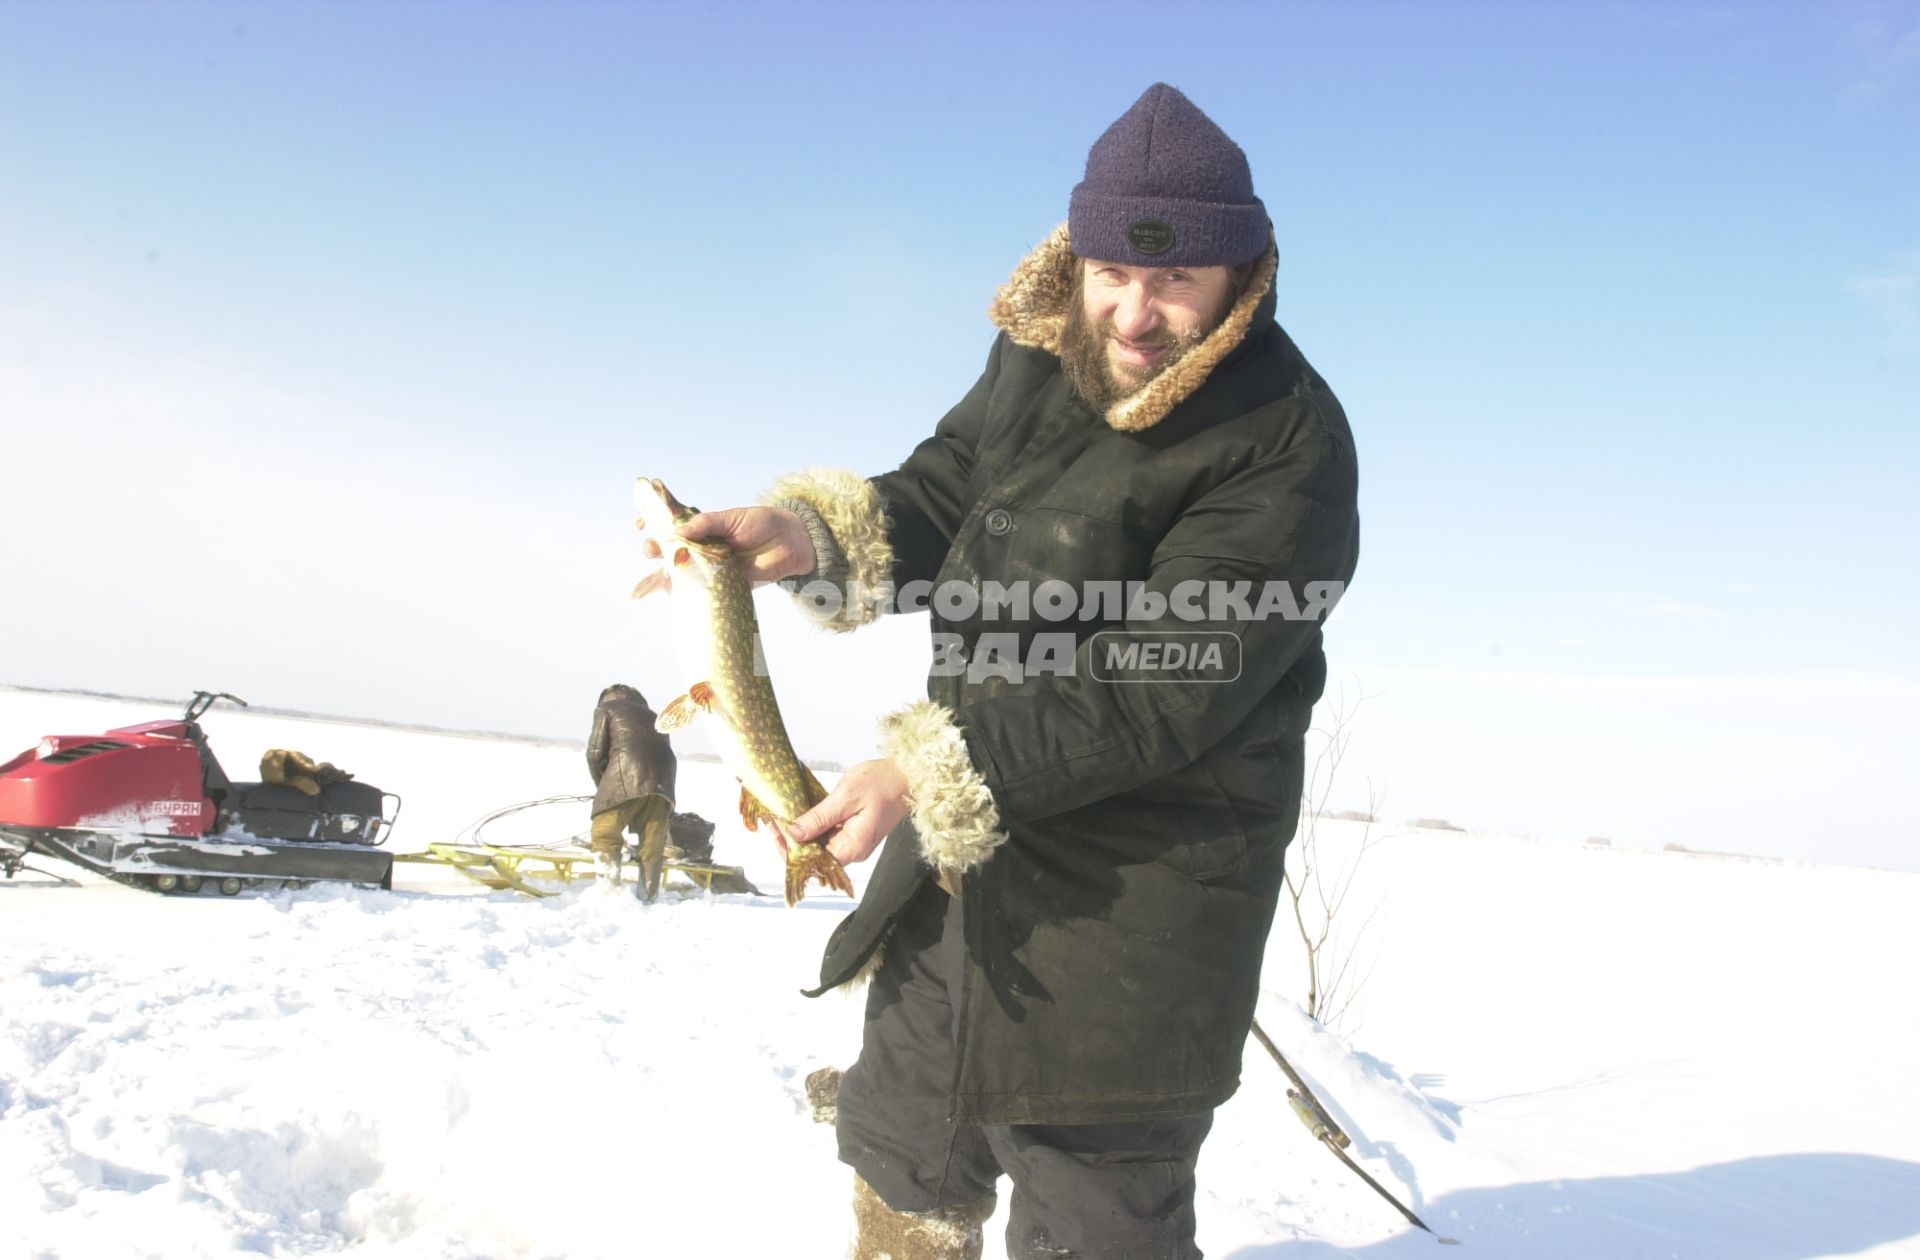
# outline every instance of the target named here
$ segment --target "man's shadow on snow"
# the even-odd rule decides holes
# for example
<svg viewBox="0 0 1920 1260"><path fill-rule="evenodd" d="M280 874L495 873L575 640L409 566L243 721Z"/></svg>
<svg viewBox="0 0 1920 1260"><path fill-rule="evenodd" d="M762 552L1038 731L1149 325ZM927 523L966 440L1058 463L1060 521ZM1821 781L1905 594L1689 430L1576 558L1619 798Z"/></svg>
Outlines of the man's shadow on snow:
<svg viewBox="0 0 1920 1260"><path fill-rule="evenodd" d="M1441 1235L1459 1239L1460 1248L1440 1247L1432 1236L1411 1228L1379 1243L1342 1248L1316 1239L1257 1245L1233 1251L1226 1260L1396 1260L1415 1256L1430 1260L1541 1260L1642 1255L1697 1260L1798 1260L1847 1254L1920 1235L1920 1164L1867 1155L1806 1153L1751 1158L1678 1172L1520 1184L1460 1191L1415 1206L1416 1213ZM1384 1199L1377 1204L1384 1220L1396 1215Z"/></svg>

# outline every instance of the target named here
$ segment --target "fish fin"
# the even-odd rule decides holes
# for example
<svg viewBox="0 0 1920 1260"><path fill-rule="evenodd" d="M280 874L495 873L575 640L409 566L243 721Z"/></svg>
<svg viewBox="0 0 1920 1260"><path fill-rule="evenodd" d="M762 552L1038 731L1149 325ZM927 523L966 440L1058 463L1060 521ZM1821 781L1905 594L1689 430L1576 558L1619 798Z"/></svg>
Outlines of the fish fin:
<svg viewBox="0 0 1920 1260"><path fill-rule="evenodd" d="M777 818L763 806L744 784L741 784L739 800L739 811L744 825L750 831L757 831L759 822L764 819L777 825Z"/></svg>
<svg viewBox="0 0 1920 1260"><path fill-rule="evenodd" d="M658 714L655 725L656 731L667 732L681 729L691 724L700 707L689 693L674 697Z"/></svg>
<svg viewBox="0 0 1920 1260"><path fill-rule="evenodd" d="M671 589L669 570L662 568L654 571L642 578L632 591L632 598L639 599L658 591Z"/></svg>
<svg viewBox="0 0 1920 1260"><path fill-rule="evenodd" d="M672 558L672 563L677 566L686 564L691 561L691 552L687 546L682 545L675 548Z"/></svg>
<svg viewBox="0 0 1920 1260"><path fill-rule="evenodd" d="M691 701L709 714L715 712L717 699L711 684L705 681L692 683L687 694Z"/></svg>
<svg viewBox="0 0 1920 1260"><path fill-rule="evenodd" d="M802 900L806 883L817 882L851 897L855 895L852 883L844 868L822 842L790 845L787 854L787 866L784 889L786 903L790 908Z"/></svg>
<svg viewBox="0 0 1920 1260"><path fill-rule="evenodd" d="M803 763L801 769L805 789L811 798L809 806L817 804L826 798L828 792L811 769Z"/></svg>

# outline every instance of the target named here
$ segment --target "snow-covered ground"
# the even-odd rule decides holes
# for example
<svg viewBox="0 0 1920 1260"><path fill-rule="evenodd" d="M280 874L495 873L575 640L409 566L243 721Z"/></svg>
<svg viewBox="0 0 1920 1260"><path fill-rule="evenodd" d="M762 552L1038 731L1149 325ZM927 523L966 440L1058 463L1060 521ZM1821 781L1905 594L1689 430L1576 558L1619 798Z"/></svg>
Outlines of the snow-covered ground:
<svg viewBox="0 0 1920 1260"><path fill-rule="evenodd" d="M676 895L650 906L583 886L544 902L485 890L431 867L401 866L393 893L321 887L240 898L162 898L101 881L0 883L0 1257L363 1255L377 1257L839 1256L845 1244L848 1178L802 1098L801 1077L857 1047L859 1002L799 997L846 900L818 894L791 912L774 900ZM1355 1157L1470 1256L1530 1259L1920 1257L1920 1001L1910 973L1920 949L1920 875L1554 844L1484 834L1376 827L1349 913L1373 915L1357 947L1367 977L1341 1039L1299 1013L1301 949L1282 921L1269 947L1263 1023L1353 1134ZM1202 1162L1201 1241L1209 1256L1269 1260L1429 1255L1433 1246L1313 1142L1288 1111L1280 1072L1250 1044L1243 1090L1222 1112ZM204 722L230 773L245 778L265 747L298 747L407 798L393 847L418 850L498 806L589 787L579 749L215 711ZM149 706L0 689L0 758L49 733L84 733L164 714ZM729 815L732 785L714 764L683 763L681 804L720 822L717 852L767 889L778 886L776 854ZM522 814L520 827L559 838L585 828L581 806ZM1332 858L1354 851L1358 825L1321 822Z"/></svg>

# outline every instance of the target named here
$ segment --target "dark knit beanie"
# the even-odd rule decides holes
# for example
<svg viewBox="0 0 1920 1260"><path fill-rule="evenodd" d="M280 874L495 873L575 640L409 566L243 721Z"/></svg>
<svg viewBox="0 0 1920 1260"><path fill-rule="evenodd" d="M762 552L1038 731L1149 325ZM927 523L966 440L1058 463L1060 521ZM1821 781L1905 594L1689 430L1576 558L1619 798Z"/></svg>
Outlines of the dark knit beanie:
<svg viewBox="0 0 1920 1260"><path fill-rule="evenodd" d="M1270 226L1263 204L1254 194L1249 167L1243 151L1209 118L1174 87L1157 82L1092 145L1083 178L1070 197L1069 227L1072 249L1080 257L1144 267L1232 265L1257 257L1267 248Z"/></svg>

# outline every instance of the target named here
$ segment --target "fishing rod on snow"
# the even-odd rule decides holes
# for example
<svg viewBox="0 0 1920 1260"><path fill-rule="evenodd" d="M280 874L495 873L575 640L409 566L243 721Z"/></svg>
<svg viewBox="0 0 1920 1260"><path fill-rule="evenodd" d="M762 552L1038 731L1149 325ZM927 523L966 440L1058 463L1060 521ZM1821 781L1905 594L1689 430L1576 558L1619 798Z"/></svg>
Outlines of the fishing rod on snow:
<svg viewBox="0 0 1920 1260"><path fill-rule="evenodd" d="M1412 1224L1433 1236L1443 1245L1458 1245L1459 1240L1439 1235L1353 1160L1346 1151L1351 1139L1329 1113L1255 1019L1252 1024L1251 1032L1274 1059L1293 1086L1287 1093L1290 1107L1315 1138L1370 1187L1393 1206Z"/></svg>

